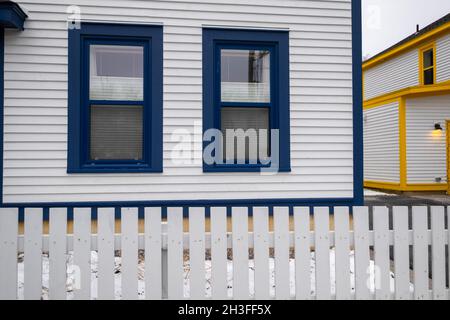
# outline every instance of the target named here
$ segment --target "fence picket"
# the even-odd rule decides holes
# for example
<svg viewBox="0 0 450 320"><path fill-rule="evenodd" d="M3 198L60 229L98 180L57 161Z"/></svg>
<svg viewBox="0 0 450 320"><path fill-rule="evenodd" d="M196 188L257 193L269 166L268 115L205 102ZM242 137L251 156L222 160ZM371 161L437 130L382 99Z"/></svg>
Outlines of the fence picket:
<svg viewBox="0 0 450 320"><path fill-rule="evenodd" d="M74 208L74 213L73 230L74 234L73 253L75 284L79 284L79 287L75 286L74 291L74 298L77 300L88 300L91 296L91 208Z"/></svg>
<svg viewBox="0 0 450 320"><path fill-rule="evenodd" d="M111 300L115 298L114 277L115 250L114 245L115 223L114 219L115 217L115 208L98 208L98 215L97 227L98 231L98 299L103 300Z"/></svg>
<svg viewBox="0 0 450 320"><path fill-rule="evenodd" d="M413 265L414 273L414 298L417 300L429 300L429 280L428 245L428 207L412 207L413 233L413 255L414 267Z"/></svg>
<svg viewBox="0 0 450 320"><path fill-rule="evenodd" d="M161 216L161 208L158 207L154 208L145 208L145 277L145 298L149 300L156 300L162 298L162 273L161 262L162 238L161 225L162 221Z"/></svg>
<svg viewBox="0 0 450 320"><path fill-rule="evenodd" d="M183 282L183 208L167 208L168 234L168 299L175 300L184 299Z"/></svg>
<svg viewBox="0 0 450 320"><path fill-rule="evenodd" d="M256 300L266 300L270 299L270 280L269 257L269 230L268 207L259 207L253 209L253 216L254 246L254 255L255 279L254 283L255 297Z"/></svg>
<svg viewBox="0 0 450 320"><path fill-rule="evenodd" d="M122 299L129 300L137 300L139 296L138 293L138 270L137 266L138 258L138 208L122 208L121 213L121 243L122 249L121 253L122 257Z"/></svg>
<svg viewBox="0 0 450 320"><path fill-rule="evenodd" d="M54 300L67 300L66 288L67 268L66 262L67 246L67 208L51 208L49 218L50 222L49 231L49 299Z"/></svg>
<svg viewBox="0 0 450 320"><path fill-rule="evenodd" d="M335 208L334 216L335 232L335 262L336 295L336 299L341 300L347 300L351 299L350 265L350 249L349 226L349 211L348 207Z"/></svg>
<svg viewBox="0 0 450 320"><path fill-rule="evenodd" d="M42 295L42 244L43 222L43 210L39 208L29 208L25 209L24 240L24 296L25 300L40 300Z"/></svg>
<svg viewBox="0 0 450 320"><path fill-rule="evenodd" d="M444 236L445 224L444 207L431 207L431 219L432 241L432 284L433 296L434 300L442 300L447 299L446 294L445 259L445 241Z"/></svg>
<svg viewBox="0 0 450 320"><path fill-rule="evenodd" d="M373 214L374 238L374 259L375 265L378 269L379 272L375 272L375 294L377 300L391 300L390 277L389 235L389 212L387 207L373 207Z"/></svg>
<svg viewBox="0 0 450 320"><path fill-rule="evenodd" d="M330 237L329 208L322 207L324 208L315 208L314 213L315 237L315 264L316 272L315 276L316 290L316 298L319 300L327 300L331 299L331 289L330 266Z"/></svg>
<svg viewBox="0 0 450 320"><path fill-rule="evenodd" d="M289 242L289 208L285 207L274 207L274 235L275 239L274 243L275 261L275 287L276 299L281 300L286 300L290 298L290 266L289 251L290 247Z"/></svg>
<svg viewBox="0 0 450 320"><path fill-rule="evenodd" d="M189 208L189 246L190 272L190 299L199 300L205 299L205 288L206 284L205 269L205 208Z"/></svg>
<svg viewBox="0 0 450 320"><path fill-rule="evenodd" d="M0 287L0 300L10 300L17 299L17 286L18 270L17 266L18 258L17 260L18 244L18 210L14 208L1 208L0 211Z"/></svg>
<svg viewBox="0 0 450 320"><path fill-rule="evenodd" d="M367 207L353 207L354 225L355 253L355 292L357 300L370 300L370 290L367 284L369 276L370 265L369 238L369 216Z"/></svg>
<svg viewBox="0 0 450 320"><path fill-rule="evenodd" d="M410 300L410 290L409 283L410 285L409 266L409 250L408 227L408 207L394 207L393 210L394 243L394 260L395 282L395 294L396 300Z"/></svg>
<svg viewBox="0 0 450 320"><path fill-rule="evenodd" d="M226 208L211 208L210 217L211 215L211 280L212 298L216 300L224 300L228 298L227 287L227 215Z"/></svg>
<svg viewBox="0 0 450 320"><path fill-rule="evenodd" d="M311 257L310 248L310 209L307 207L296 207L294 210L294 219L295 241L295 268L296 290L296 300L307 300L311 299L311 287L310 264Z"/></svg>
<svg viewBox="0 0 450 320"><path fill-rule="evenodd" d="M248 208L244 207L234 207L232 210L232 234L233 262L233 298L239 300L245 300L249 299L249 274L248 237Z"/></svg>

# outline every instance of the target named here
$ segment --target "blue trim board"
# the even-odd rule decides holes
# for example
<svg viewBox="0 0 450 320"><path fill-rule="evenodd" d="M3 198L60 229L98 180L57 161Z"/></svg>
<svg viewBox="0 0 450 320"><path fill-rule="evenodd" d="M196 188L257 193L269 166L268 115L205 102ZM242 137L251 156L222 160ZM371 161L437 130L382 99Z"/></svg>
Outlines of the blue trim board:
<svg viewBox="0 0 450 320"><path fill-rule="evenodd" d="M94 173L161 173L163 152L162 144L163 130L162 104L163 96L163 26L92 23L82 23L80 29L70 29L68 38L69 44L68 89L68 111L69 115L68 134L68 160L67 172L71 174ZM144 50L144 100L139 102L131 101L93 101L89 99L89 45L125 45L142 46ZM95 104L108 105L143 105L143 161L90 161L89 156L89 138L90 106Z"/></svg>
<svg viewBox="0 0 450 320"><path fill-rule="evenodd" d="M325 206L329 207L338 206L357 206L363 204L363 151L362 108L362 86L361 79L362 71L361 66L362 62L361 33L361 0L352 0L353 62L353 91L354 155L354 198L301 199L254 199L242 200L230 199L220 200L150 201L102 202L76 202L54 203L6 203L1 202L3 207L18 207L22 213L25 207L42 207L46 213L50 207L69 207L69 212L75 207L94 207L93 213L99 207L116 207L116 213L120 213L119 207L139 207L142 214L142 207L162 207L163 211L168 207L184 207L186 212L188 206L205 206L208 212L210 206L224 206L228 207L235 206L286 206L290 207L297 206ZM3 31L0 38L1 42L0 49L0 93L0 115L1 135L3 135ZM107 31L121 36L123 32L123 26L110 25ZM0 179L3 179L3 139L0 139L0 168L1 172ZM74 67L74 63L69 63L69 73L80 76L80 70ZM106 31L93 25L89 28L94 32L100 35ZM69 44L76 45L80 41L79 37L73 37L69 36ZM205 64L205 73L211 73L212 64ZM69 60L74 59L77 53L69 53ZM79 90L78 85L74 84L71 90ZM0 184L0 196L2 195L3 183ZM135 36L142 36L139 31ZM73 139L73 135L69 135L69 139ZM210 95L206 99L213 99ZM69 113L75 111L69 109Z"/></svg>
<svg viewBox="0 0 450 320"><path fill-rule="evenodd" d="M0 27L5 28L12 28L22 30L24 29L23 26L27 16L24 12L19 5L14 2L10 1L4 1L0 3Z"/></svg>
<svg viewBox="0 0 450 320"><path fill-rule="evenodd" d="M3 157L4 151L3 153L4 147L4 28L0 26L0 203L3 203Z"/></svg>
<svg viewBox="0 0 450 320"><path fill-rule="evenodd" d="M363 152L364 148L363 141L363 120L362 75L362 17L361 0L352 0L352 31L353 81L353 134L354 162L353 166L354 176L354 205L358 206L364 204L364 187L363 182L364 178L363 165Z"/></svg>

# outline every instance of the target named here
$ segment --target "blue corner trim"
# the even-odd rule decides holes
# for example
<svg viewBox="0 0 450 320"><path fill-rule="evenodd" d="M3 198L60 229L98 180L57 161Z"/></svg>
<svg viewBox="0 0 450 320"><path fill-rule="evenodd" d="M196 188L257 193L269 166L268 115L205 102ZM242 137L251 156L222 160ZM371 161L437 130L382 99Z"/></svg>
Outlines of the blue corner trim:
<svg viewBox="0 0 450 320"><path fill-rule="evenodd" d="M220 95L220 48L227 48L239 49L243 48L259 48L271 51L271 102L266 105L270 110L270 129L279 129L279 172L290 172L290 131L289 92L290 88L289 63L289 31L257 30L235 29L203 28L203 132L209 129L220 129L220 108L234 105L256 107L257 104L243 103L222 103ZM240 165L210 165L203 162L203 169L204 173L213 172L260 172L262 166ZM206 147L207 141L203 146Z"/></svg>
<svg viewBox="0 0 450 320"><path fill-rule="evenodd" d="M363 141L363 109L362 86L362 17L361 0L352 0L352 44L353 66L353 137L354 141L353 145L354 151L354 205L364 205L364 190L363 181L364 177L363 168L363 152L364 148Z"/></svg>
<svg viewBox="0 0 450 320"><path fill-rule="evenodd" d="M0 203L3 203L3 160L4 138L4 28L0 26Z"/></svg>
<svg viewBox="0 0 450 320"><path fill-rule="evenodd" d="M12 28L22 30L24 29L24 23L27 17L28 17L25 13L20 7L19 5L14 2L10 1L0 2L0 27L5 28Z"/></svg>
<svg viewBox="0 0 450 320"><path fill-rule="evenodd" d="M161 173L163 169L162 161L163 157L163 149L162 145L163 129L162 103L163 99L163 26L95 23L82 23L80 29L69 29L68 64L68 113L69 117L68 130L68 151L67 172L71 174L94 173ZM144 108L143 157L142 161L107 161L97 162L89 160L89 106L93 104L117 104L117 101L89 101L89 55L88 51L91 44L139 45L144 47L144 99L140 103ZM134 102L122 101L119 104L134 104Z"/></svg>

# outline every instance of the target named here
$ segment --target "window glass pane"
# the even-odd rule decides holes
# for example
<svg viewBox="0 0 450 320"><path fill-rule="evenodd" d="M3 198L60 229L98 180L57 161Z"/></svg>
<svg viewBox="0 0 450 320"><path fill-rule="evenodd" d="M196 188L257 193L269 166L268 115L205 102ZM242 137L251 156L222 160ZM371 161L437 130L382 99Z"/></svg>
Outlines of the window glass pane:
<svg viewBox="0 0 450 320"><path fill-rule="evenodd" d="M90 156L91 160L142 160L143 138L143 110L142 106L117 106L91 105L90 152Z"/></svg>
<svg viewBox="0 0 450 320"><path fill-rule="evenodd" d="M424 68L428 68L434 65L434 63L433 50L429 50L423 53L424 67Z"/></svg>
<svg viewBox="0 0 450 320"><path fill-rule="evenodd" d="M124 100L143 101L143 96L144 48L141 46L121 46L99 45L90 45L90 100Z"/></svg>
<svg viewBox="0 0 450 320"><path fill-rule="evenodd" d="M434 84L434 68L432 68L425 71L424 72L424 84L427 85Z"/></svg>
<svg viewBox="0 0 450 320"><path fill-rule="evenodd" d="M224 140L224 146L223 155L225 160L258 160L260 155L267 158L269 154L269 140L270 132L268 132L269 128L269 108L236 108L221 108L221 129ZM237 130L241 128L244 132L244 134L236 135L237 138L231 139L227 139L227 130ZM238 146L237 139L245 139L245 153L243 152L238 153ZM226 150L233 150L233 143L234 145L234 154L227 153ZM254 134L247 130L252 129ZM262 129L267 130L261 132Z"/></svg>
<svg viewBox="0 0 450 320"><path fill-rule="evenodd" d="M270 102L270 52L266 50L233 50L223 49L221 52L221 96L223 102Z"/></svg>

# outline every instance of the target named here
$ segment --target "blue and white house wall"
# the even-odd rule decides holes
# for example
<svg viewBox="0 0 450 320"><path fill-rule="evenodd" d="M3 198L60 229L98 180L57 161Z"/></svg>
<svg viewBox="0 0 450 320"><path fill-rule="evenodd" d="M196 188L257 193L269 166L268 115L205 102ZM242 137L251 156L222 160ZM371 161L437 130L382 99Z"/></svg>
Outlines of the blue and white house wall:
<svg viewBox="0 0 450 320"><path fill-rule="evenodd" d="M115 0L20 0L2 4L0 13L3 38L1 47L2 127L1 202L3 206L33 207L84 206L199 206L263 205L314 206L362 205L363 201L361 67L361 0L259 0ZM208 166L196 155L202 148L202 131L222 125L226 116L223 108L238 108L242 118L255 116L255 122L268 123L269 129L280 129L280 173L263 175L257 166ZM238 61L233 52L265 52L271 57L260 65L270 76L265 77L265 86L224 84L223 66L224 58L220 50L229 50L229 61ZM174 138L174 132L192 133L193 161L173 161L173 156L180 141ZM117 138L108 128L116 112L128 120L120 122L119 131L137 141L138 147ZM107 67L114 64L114 54L123 57L125 67L115 66L113 72ZM104 145L121 147L123 152L110 156ZM120 72L128 80L126 85L116 84Z"/></svg>

